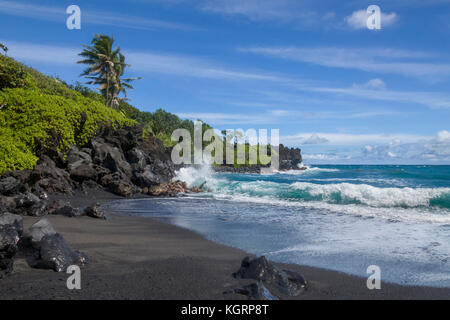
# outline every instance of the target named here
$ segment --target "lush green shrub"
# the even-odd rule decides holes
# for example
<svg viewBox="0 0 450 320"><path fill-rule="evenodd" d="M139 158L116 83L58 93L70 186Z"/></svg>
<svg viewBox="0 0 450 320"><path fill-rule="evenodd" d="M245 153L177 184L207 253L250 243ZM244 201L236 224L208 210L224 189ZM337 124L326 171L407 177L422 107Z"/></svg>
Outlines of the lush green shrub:
<svg viewBox="0 0 450 320"><path fill-rule="evenodd" d="M5 89L0 91L0 138L1 142L0 153L0 173L7 170L30 169L36 164L38 148L55 148L59 151L71 144L83 145L91 137L95 134L100 124L108 124L114 127L129 125L136 123L121 114L97 101L86 98L76 92L71 93L69 98L62 96L47 94L38 89L13 88L15 89Z"/></svg>
<svg viewBox="0 0 450 320"><path fill-rule="evenodd" d="M19 87L32 86L33 80L29 73L26 70L24 66L16 62L11 58L0 54L0 89L7 88L14 88Z"/></svg>

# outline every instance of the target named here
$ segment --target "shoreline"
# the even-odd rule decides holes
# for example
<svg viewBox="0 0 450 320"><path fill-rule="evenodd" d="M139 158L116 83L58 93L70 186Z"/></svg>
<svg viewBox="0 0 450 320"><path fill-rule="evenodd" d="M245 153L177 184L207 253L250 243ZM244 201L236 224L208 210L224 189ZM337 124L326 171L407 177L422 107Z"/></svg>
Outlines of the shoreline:
<svg viewBox="0 0 450 320"><path fill-rule="evenodd" d="M67 274L46 270L31 269L21 257L15 261L13 274L0 281L0 299L196 299L216 300L227 299L247 300L246 296L235 294L222 293L256 281L248 279L234 279L231 274L237 271L243 258L249 254L241 250L215 243L194 232L151 218L147 218L112 215L106 212L110 220L98 220L87 217L69 218L61 216L47 216L57 231L65 238L72 248L87 253L91 260L90 264L81 268L82 282L82 289L71 291L66 288ZM291 264L274 263L280 267L299 272L303 275L309 284L309 290L297 297L280 296L281 299L447 299L450 295L450 288L402 285L382 282L380 290L367 290L365 278L325 269ZM52 196L53 199L66 199L75 207L81 208L96 202L103 203L124 198L99 190L93 190L86 195L81 193L71 196ZM35 217L24 217L25 229L41 218Z"/></svg>

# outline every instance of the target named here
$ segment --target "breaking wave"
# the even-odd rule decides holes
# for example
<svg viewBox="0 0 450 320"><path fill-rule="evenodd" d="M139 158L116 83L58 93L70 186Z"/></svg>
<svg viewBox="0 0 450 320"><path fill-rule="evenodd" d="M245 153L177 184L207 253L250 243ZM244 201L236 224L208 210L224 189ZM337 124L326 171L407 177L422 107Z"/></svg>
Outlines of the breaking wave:
<svg viewBox="0 0 450 320"><path fill-rule="evenodd" d="M446 187L427 188L421 187L394 187L389 183L389 179L370 179L358 178L354 179L346 178L319 178L315 175L305 182L303 178L292 177L289 181L276 179L277 175L249 177L245 175L229 175L215 174L211 168L205 166L198 168L183 168L178 171L176 178L187 182L189 186L198 186L205 182L206 189L210 192L207 195L219 199L242 202L265 203L280 206L291 206L331 211L356 215L376 217L383 217L389 219L410 219L450 223L450 188ZM338 172L328 168L318 168L326 171L321 172ZM371 185L369 181L383 185L383 187ZM314 167L303 171L314 170Z"/></svg>

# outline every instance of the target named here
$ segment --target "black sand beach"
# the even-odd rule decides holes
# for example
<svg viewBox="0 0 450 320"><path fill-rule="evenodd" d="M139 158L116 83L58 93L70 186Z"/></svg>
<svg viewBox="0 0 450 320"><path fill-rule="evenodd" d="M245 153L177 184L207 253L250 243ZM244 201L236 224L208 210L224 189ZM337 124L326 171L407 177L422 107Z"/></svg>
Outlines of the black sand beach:
<svg viewBox="0 0 450 320"><path fill-rule="evenodd" d="M30 268L24 259L16 259L13 274L0 282L0 299L247 299L244 295L222 293L255 281L232 278L232 273L237 271L243 258L249 254L242 251L214 243L193 232L147 218L110 216L108 221L94 219L87 217L69 218L61 216L48 216L55 229L62 234L72 248L86 252L91 259L91 263L82 268L82 290L69 290L65 287L68 274ZM296 299L449 299L450 289L410 286L382 283L382 290L367 290L366 279L323 269L293 265L280 265L284 267L302 273L309 284L308 290ZM120 198L108 193L96 191L86 195L82 194L72 197L66 197L74 206L83 207L95 201L103 202ZM25 217L23 227L27 228L39 219L32 217ZM280 297L287 300L291 297Z"/></svg>

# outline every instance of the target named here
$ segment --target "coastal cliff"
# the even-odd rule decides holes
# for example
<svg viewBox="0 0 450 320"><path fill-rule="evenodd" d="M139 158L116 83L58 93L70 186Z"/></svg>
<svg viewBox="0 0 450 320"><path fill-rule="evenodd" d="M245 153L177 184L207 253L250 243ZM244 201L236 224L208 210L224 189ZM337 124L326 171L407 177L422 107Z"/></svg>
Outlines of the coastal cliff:
<svg viewBox="0 0 450 320"><path fill-rule="evenodd" d="M301 169L300 165L302 164L302 160L301 149L299 148L292 148L286 147L282 144L280 144L279 149L280 170L294 170Z"/></svg>
<svg viewBox="0 0 450 320"><path fill-rule="evenodd" d="M285 171L290 170L303 170L306 168L302 166L302 157L300 148L293 148L285 147L282 143L279 146L279 170ZM214 166L214 170L217 172L247 173L259 174L262 169L270 167L270 164L264 165L256 164L258 165L226 165Z"/></svg>

